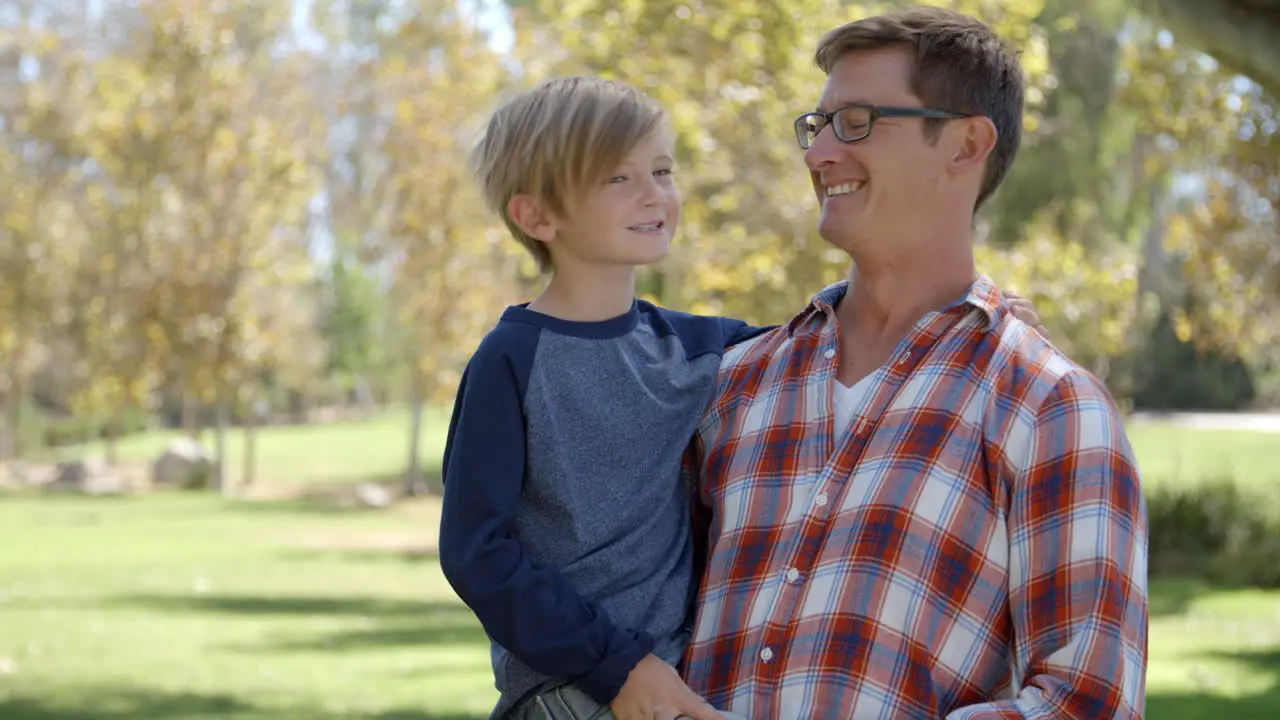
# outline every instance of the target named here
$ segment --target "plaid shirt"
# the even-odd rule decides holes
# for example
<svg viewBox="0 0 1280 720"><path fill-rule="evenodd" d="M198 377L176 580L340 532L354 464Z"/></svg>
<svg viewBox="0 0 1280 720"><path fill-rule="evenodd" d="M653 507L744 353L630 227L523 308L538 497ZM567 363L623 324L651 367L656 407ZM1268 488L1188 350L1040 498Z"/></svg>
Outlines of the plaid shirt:
<svg viewBox="0 0 1280 720"><path fill-rule="evenodd" d="M980 277L963 301L921 318L887 363L867 379L869 389L851 427L835 428L832 397L840 352L835 307L848 283L831 285L787 325L733 348L723 359L718 395L698 432L701 499L712 512L706 573L685 670L689 686L718 706L758 720L814 718L1088 718L1141 718L1147 653L1146 513L1134 456L1106 387L1013 317L990 278Z"/></svg>

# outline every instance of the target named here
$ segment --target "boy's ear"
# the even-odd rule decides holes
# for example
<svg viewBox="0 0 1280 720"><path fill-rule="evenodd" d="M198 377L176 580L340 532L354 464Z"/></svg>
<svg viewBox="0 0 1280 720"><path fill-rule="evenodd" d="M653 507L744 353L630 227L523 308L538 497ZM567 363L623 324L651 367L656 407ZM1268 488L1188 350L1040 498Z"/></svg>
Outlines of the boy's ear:
<svg viewBox="0 0 1280 720"><path fill-rule="evenodd" d="M507 212L510 219L527 235L546 244L555 241L557 229L554 217L549 213L537 199L532 196L524 194L517 194L510 199L507 206Z"/></svg>

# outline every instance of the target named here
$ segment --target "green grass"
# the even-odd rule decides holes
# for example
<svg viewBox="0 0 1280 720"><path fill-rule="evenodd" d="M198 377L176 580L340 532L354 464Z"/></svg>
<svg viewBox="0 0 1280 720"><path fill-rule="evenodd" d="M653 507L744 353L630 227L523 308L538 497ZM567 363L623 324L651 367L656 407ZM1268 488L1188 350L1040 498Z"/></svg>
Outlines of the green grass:
<svg viewBox="0 0 1280 720"><path fill-rule="evenodd" d="M432 498L378 511L343 510L320 501L249 502L162 493L142 498L0 497L0 719L51 720L78 718L301 718L484 718L494 698L484 636L442 578L433 551L439 508ZM1280 592L1216 589L1192 582L1159 581L1153 584L1148 718L1245 720L1280 717ZM394 415L362 424L265 430L260 440L262 475L280 483L337 483L396 474L403 460L408 418ZM1149 484L1196 483L1201 477L1231 474L1244 484L1266 489L1280 464L1280 436L1143 427L1131 434ZM436 412L424 434L424 457L433 471L441 446L444 415ZM121 447L126 457L145 459L164 445L164 437L132 438Z"/></svg>
<svg viewBox="0 0 1280 720"><path fill-rule="evenodd" d="M1201 430L1154 424L1143 424L1128 429L1128 435L1136 453L1145 486L1152 488L1168 485L1184 487L1206 482L1230 479L1251 490L1274 493L1280 486L1280 434L1247 431Z"/></svg>
<svg viewBox="0 0 1280 720"><path fill-rule="evenodd" d="M330 483L398 477L405 467L408 458L410 418L408 411L385 413L371 419L318 426L290 426L270 427L260 430L257 445L257 484L299 484ZM421 432L421 457L428 474L438 472L438 462L444 446L444 430L448 421L447 410L437 408L426 411ZM118 450L121 461L151 461L160 455L169 441L180 435L176 432L155 432L128 437L120 441ZM232 483L239 484L245 446L245 432L239 428L227 433L227 465ZM101 442L84 447L68 448L57 454L62 457L106 453ZM202 441L213 451L213 430L206 430Z"/></svg>
<svg viewBox="0 0 1280 720"><path fill-rule="evenodd" d="M0 717L29 720L73 718L481 718L493 702L486 645L468 611L451 594L432 553L438 507L429 500L383 512L338 511L295 504L231 502L208 497L155 496L135 499L19 499L0 502L4 552L0 558L0 657L10 660L12 673L0 676Z"/></svg>
<svg viewBox="0 0 1280 720"><path fill-rule="evenodd" d="M1157 720L1273 720L1280 715L1280 591L1242 590L1215 590L1191 581L1163 581L1153 583L1151 605L1148 717Z"/></svg>

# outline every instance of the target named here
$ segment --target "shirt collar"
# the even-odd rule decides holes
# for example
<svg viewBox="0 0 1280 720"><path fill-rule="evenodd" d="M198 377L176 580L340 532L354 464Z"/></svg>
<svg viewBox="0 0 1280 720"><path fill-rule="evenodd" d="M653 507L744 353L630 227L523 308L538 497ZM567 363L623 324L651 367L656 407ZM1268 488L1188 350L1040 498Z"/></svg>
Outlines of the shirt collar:
<svg viewBox="0 0 1280 720"><path fill-rule="evenodd" d="M966 291L964 296L942 308L943 313L965 306L969 306L980 311L986 322L986 330L996 327L1007 312L1003 295L990 277L980 273ZM794 335L797 329L818 313L824 316L834 313L834 308L847 293L849 286L849 280L841 280L825 287L811 298L810 303L787 324L788 335Z"/></svg>

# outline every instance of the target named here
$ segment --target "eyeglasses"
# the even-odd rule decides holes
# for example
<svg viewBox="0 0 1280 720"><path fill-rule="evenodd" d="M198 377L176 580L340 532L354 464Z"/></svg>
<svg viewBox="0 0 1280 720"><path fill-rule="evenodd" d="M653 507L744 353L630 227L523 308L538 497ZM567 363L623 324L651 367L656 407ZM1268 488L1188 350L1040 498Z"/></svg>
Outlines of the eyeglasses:
<svg viewBox="0 0 1280 720"><path fill-rule="evenodd" d="M810 149L818 135L827 125L831 125L837 139L846 143L856 142L869 136L877 119L892 117L935 119L941 120L965 118L973 115L928 108L915 108L850 104L829 112L810 112L799 116L794 124L797 141L802 149Z"/></svg>

